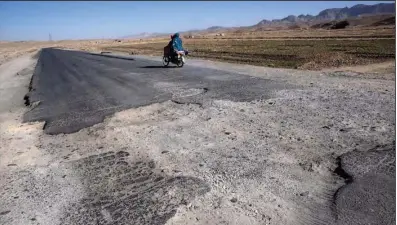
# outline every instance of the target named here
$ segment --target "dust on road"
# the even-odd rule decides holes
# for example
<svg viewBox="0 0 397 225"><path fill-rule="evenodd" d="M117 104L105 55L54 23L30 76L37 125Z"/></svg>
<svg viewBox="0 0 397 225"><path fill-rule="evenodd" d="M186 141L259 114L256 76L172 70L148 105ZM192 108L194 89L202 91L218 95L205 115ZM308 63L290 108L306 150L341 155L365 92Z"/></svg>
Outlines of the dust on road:
<svg viewBox="0 0 397 225"><path fill-rule="evenodd" d="M354 188L367 187L367 177L375 177L395 183L395 158L388 155L395 152L395 88L393 80L370 79L341 76L328 76L313 72L275 69L189 60L193 65L265 78L277 82L300 86L296 89L276 89L268 99L250 99L246 101L232 101L228 99L206 99L205 104L180 104L172 100L117 112L103 122L70 134L48 135L42 133L42 123L21 123L23 108L22 93L19 105L2 111L1 130L2 143L12 143L0 146L1 160L1 187L0 224L51 224L74 223L95 224L130 223L200 224L356 224L350 219L359 216L371 224L388 223L395 220L395 215L380 217L395 209L395 201L380 203L376 201L381 195L366 195L373 204L370 213L349 209L349 200L357 198ZM197 87L183 93L170 91L177 96L198 96L207 94ZM339 157L346 173L353 177L345 187L346 179L336 173ZM28 78L17 82L17 75L8 74L8 80L21 88L29 83ZM334 198L335 193L344 188L351 198L343 201ZM376 191L388 194L395 199L395 193L389 184ZM358 170L350 167L353 158L363 166ZM2 86L1 95L6 90Z"/></svg>

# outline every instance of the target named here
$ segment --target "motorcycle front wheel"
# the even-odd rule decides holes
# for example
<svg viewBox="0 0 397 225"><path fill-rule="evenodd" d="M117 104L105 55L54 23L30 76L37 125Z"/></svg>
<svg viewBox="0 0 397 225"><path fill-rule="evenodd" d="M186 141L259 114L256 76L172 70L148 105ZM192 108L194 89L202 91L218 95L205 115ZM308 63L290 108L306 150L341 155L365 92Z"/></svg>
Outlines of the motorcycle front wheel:
<svg viewBox="0 0 397 225"><path fill-rule="evenodd" d="M166 68L169 64L169 60L170 61L168 57L164 56L163 59L163 64Z"/></svg>

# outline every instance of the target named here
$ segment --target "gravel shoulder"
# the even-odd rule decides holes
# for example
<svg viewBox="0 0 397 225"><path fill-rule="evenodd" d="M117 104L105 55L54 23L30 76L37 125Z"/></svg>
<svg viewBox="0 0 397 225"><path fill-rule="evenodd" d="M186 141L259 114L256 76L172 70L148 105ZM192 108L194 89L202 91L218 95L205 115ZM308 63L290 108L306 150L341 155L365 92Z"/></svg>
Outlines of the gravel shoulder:
<svg viewBox="0 0 397 225"><path fill-rule="evenodd" d="M352 218L362 218L368 224L391 224L394 220L395 201L380 203L376 201L378 194L372 195L362 194L374 204L370 213L358 210L365 203L345 204L356 197L354 190L367 190L369 177L378 177L374 184L385 182L390 185L371 185L377 188L374 193L389 193L388 199L395 199L395 171L395 98L395 79L368 79L341 73L337 74L257 67L189 59L188 64L264 78L299 85L299 89L277 91L272 99L243 102L213 100L203 105L167 101L115 113L103 122L70 134L48 135L42 132L43 123L22 123L23 113L30 109L23 106L23 97L26 93L35 61L28 56L24 56L0 66L0 90L1 98L0 115L1 143L7 143L0 146L1 173L0 184L0 224L120 224L309 224L357 224ZM344 165L347 169L342 168L349 176L342 177L339 168ZM161 66L161 59L144 56L133 56L148 59L155 59ZM356 169L353 165L362 165Z"/></svg>

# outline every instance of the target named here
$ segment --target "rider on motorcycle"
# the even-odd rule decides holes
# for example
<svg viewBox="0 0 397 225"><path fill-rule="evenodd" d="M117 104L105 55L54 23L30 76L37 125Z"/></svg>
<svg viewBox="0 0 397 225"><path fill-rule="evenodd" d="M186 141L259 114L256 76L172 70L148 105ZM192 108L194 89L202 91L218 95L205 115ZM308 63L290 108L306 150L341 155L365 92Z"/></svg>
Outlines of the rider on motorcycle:
<svg viewBox="0 0 397 225"><path fill-rule="evenodd" d="M185 59L184 55L188 55L188 51L183 49L182 41L178 33L173 34L175 35L171 35L171 40L168 45L164 47L164 51L163 62L164 66L168 66L170 62L177 65L178 67L182 67L185 63Z"/></svg>
<svg viewBox="0 0 397 225"><path fill-rule="evenodd" d="M185 54L185 50L183 48L182 41L180 37L179 38L179 33L175 33L172 37L172 44L173 52L178 55L181 54Z"/></svg>

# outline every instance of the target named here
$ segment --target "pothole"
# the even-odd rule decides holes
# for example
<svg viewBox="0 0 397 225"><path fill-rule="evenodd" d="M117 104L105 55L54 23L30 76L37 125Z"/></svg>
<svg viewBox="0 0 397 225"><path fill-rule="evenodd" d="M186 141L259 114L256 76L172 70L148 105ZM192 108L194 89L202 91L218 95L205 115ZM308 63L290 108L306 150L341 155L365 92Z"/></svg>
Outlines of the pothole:
<svg viewBox="0 0 397 225"><path fill-rule="evenodd" d="M181 98L194 96L202 94L208 91L208 89L206 88L190 88L188 89L179 89L173 92L172 97L173 98Z"/></svg>

